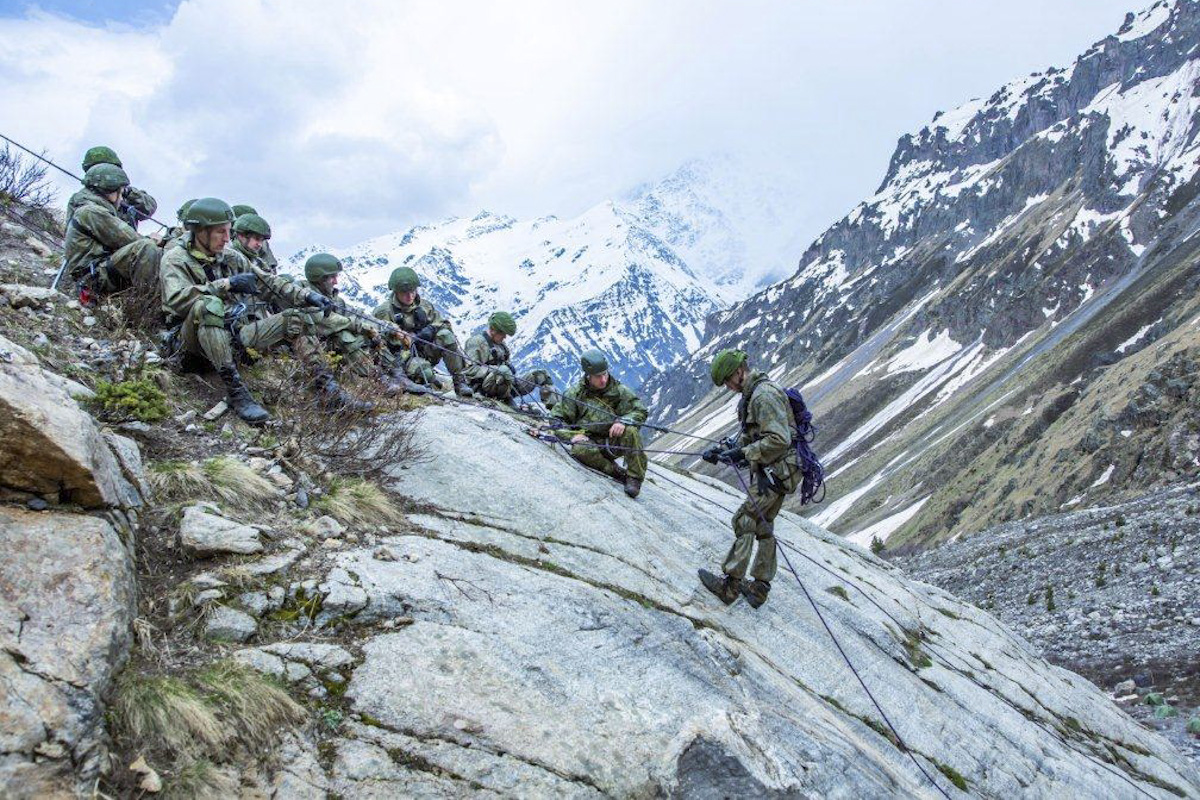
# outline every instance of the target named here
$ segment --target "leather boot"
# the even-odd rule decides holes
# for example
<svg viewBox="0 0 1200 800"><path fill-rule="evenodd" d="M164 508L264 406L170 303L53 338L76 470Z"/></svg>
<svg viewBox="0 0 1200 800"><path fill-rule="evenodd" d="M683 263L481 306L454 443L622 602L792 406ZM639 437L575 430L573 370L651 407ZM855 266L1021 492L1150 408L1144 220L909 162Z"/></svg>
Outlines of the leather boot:
<svg viewBox="0 0 1200 800"><path fill-rule="evenodd" d="M643 481L639 478L632 477L627 475L624 482L624 490L627 496L631 498L636 498L640 493Z"/></svg>
<svg viewBox="0 0 1200 800"><path fill-rule="evenodd" d="M217 368L218 373L227 388L228 396L228 404L234 411L238 417L249 424L256 425L262 424L270 418L269 412L260 405L255 402L234 364L231 363Z"/></svg>
<svg viewBox="0 0 1200 800"><path fill-rule="evenodd" d="M705 588L711 592L726 605L732 604L739 597L742 583L741 579L728 576L720 577L704 569L699 569L698 574L700 579Z"/></svg>
<svg viewBox="0 0 1200 800"><path fill-rule="evenodd" d="M474 398L474 392L467 382L465 378L462 374L454 374L452 377L452 382L455 395L461 398Z"/></svg>
<svg viewBox="0 0 1200 800"><path fill-rule="evenodd" d="M317 368L314 372L314 385L322 399L323 404L329 409L341 409L358 412L368 412L374 409L373 403L355 398L346 392L342 388L327 369Z"/></svg>
<svg viewBox="0 0 1200 800"><path fill-rule="evenodd" d="M743 585L740 590L751 606L756 609L763 605L767 600L770 589L770 583L756 579Z"/></svg>
<svg viewBox="0 0 1200 800"><path fill-rule="evenodd" d="M385 380L386 384L385 391L388 395L396 395L405 393L419 395L429 394L432 390L428 387L414 382L403 372L403 368L399 367L386 376Z"/></svg>

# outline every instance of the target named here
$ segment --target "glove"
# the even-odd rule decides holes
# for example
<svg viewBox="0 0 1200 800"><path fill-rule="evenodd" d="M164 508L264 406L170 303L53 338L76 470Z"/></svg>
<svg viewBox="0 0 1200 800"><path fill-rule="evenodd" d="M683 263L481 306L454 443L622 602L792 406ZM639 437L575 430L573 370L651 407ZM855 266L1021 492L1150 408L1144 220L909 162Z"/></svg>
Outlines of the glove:
<svg viewBox="0 0 1200 800"><path fill-rule="evenodd" d="M434 328L430 325L426 325L412 335L414 339L423 340L423 342L434 342L435 333Z"/></svg>
<svg viewBox="0 0 1200 800"><path fill-rule="evenodd" d="M230 292L240 294L249 294L256 295L259 293L257 277L254 273L247 272L236 274L228 278L228 287Z"/></svg>
<svg viewBox="0 0 1200 800"><path fill-rule="evenodd" d="M335 306L334 302L329 298L315 291L309 291L305 296L304 300L307 305L317 307L327 314L334 310Z"/></svg>
<svg viewBox="0 0 1200 800"><path fill-rule="evenodd" d="M704 461L714 465L720 463L720 457L721 449L719 445L713 445L705 450L701 455L701 457Z"/></svg>
<svg viewBox="0 0 1200 800"><path fill-rule="evenodd" d="M742 447L737 446L722 451L717 454L717 459L722 463L741 468L749 466L749 462L745 455Z"/></svg>

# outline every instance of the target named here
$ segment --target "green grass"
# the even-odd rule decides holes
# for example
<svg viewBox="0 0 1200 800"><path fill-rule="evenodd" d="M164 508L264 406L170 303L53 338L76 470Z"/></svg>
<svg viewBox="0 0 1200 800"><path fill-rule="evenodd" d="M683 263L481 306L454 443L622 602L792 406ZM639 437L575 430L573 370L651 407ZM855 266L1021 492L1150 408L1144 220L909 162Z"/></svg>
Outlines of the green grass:
<svg viewBox="0 0 1200 800"><path fill-rule="evenodd" d="M962 791L967 791L969 783L965 777L952 767L948 765L935 762L939 771L957 788Z"/></svg>
<svg viewBox="0 0 1200 800"><path fill-rule="evenodd" d="M347 525L395 525L403 521L404 513L375 483L360 478L335 478L320 498L316 502L317 507Z"/></svg>
<svg viewBox="0 0 1200 800"><path fill-rule="evenodd" d="M101 379L95 384L95 396L88 402L108 415L125 420L132 419L148 423L160 421L169 415L170 409L164 392L150 379L144 377L133 380L114 382Z"/></svg>

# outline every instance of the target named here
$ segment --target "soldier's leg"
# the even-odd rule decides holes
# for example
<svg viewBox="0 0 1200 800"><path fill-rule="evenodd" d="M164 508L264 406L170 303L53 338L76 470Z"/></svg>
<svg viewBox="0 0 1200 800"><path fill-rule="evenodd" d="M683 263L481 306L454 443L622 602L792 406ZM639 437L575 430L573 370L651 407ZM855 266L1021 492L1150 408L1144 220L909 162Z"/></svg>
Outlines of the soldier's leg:
<svg viewBox="0 0 1200 800"><path fill-rule="evenodd" d="M369 353L368 345L365 338L345 329L327 339L333 350L341 356L344 367L360 377L365 377L371 374L373 361Z"/></svg>
<svg viewBox="0 0 1200 800"><path fill-rule="evenodd" d="M437 351L438 356L445 364L448 371L453 375L458 375L463 371L464 363L456 337L450 329L442 328L436 332L435 340L442 349ZM438 358L432 358L431 362L436 366Z"/></svg>
<svg viewBox="0 0 1200 800"><path fill-rule="evenodd" d="M240 330L240 336L245 346L258 350L267 350L282 342L288 343L297 359L308 368L312 376L314 386L325 405L335 408L351 408L355 410L368 410L370 404L359 401L344 392L333 376L323 356L317 336L317 324L312 314L296 309L290 309L246 325Z"/></svg>
<svg viewBox="0 0 1200 800"><path fill-rule="evenodd" d="M517 378L516 388L522 395L531 393L536 388L539 393L539 400L548 408L552 408L558 399L558 393L553 386L553 382L548 372L543 369L535 369Z"/></svg>
<svg viewBox="0 0 1200 800"><path fill-rule="evenodd" d="M734 514L732 521L734 540L723 562L722 569L725 574L735 578L745 578L751 559L755 540L756 522L754 516L755 512L751 495L742 503Z"/></svg>
<svg viewBox="0 0 1200 800"><path fill-rule="evenodd" d="M647 459L644 452L639 428L631 426L627 426L623 435L614 441L622 448L625 466L630 477L644 480L647 470Z"/></svg>
<svg viewBox="0 0 1200 800"><path fill-rule="evenodd" d="M757 548L750 572L751 577L768 583L773 580L777 570L777 549L774 534L774 523L783 506L785 495L774 492L767 492L759 501L759 509L762 518L754 517Z"/></svg>
<svg viewBox="0 0 1200 800"><path fill-rule="evenodd" d="M624 480L624 475L615 462L605 455L600 446L591 442L574 444L571 448L571 455L582 464L605 474L617 480Z"/></svg>
<svg viewBox="0 0 1200 800"><path fill-rule="evenodd" d="M405 375L414 382L427 386L436 386L434 371L431 363L422 357L413 355L409 352L401 355Z"/></svg>
<svg viewBox="0 0 1200 800"><path fill-rule="evenodd" d="M150 288L157 285L160 263L163 250L151 240L142 238L128 244L113 252L109 259L111 272L115 273L122 285Z"/></svg>
<svg viewBox="0 0 1200 800"><path fill-rule="evenodd" d="M472 387L476 392L487 397L506 401L511 398L513 391L513 376L507 367L502 366L494 370L489 370L481 380L473 382Z"/></svg>
<svg viewBox="0 0 1200 800"><path fill-rule="evenodd" d="M208 296L197 299L193 304L181 327L180 338L182 348L187 352L205 357L217 370L227 390L229 404L240 418L252 424L260 424L269 418L269 413L254 401L235 364L231 335L224 325L225 307L220 298Z"/></svg>

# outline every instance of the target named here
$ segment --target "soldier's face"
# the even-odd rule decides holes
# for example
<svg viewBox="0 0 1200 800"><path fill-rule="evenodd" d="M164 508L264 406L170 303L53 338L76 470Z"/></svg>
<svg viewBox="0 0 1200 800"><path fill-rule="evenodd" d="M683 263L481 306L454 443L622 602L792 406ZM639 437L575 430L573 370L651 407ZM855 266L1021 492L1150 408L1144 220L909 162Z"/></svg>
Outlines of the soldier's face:
<svg viewBox="0 0 1200 800"><path fill-rule="evenodd" d="M494 343L501 344L506 340L507 334L501 331L489 328L488 334Z"/></svg>
<svg viewBox="0 0 1200 800"><path fill-rule="evenodd" d="M397 291L395 295L400 304L407 305L412 305L415 301L417 292L415 290L411 291Z"/></svg>
<svg viewBox="0 0 1200 800"><path fill-rule="evenodd" d="M607 371L588 377L588 384L594 389L600 390L606 388L609 381L609 373Z"/></svg>
<svg viewBox="0 0 1200 800"><path fill-rule="evenodd" d="M248 234L238 234L238 238L245 247L252 252L258 253L265 239L257 234L250 233Z"/></svg>
<svg viewBox="0 0 1200 800"><path fill-rule="evenodd" d="M230 224L226 223L221 225L211 226L197 229L194 236L195 242L210 255L219 253L229 241L231 228Z"/></svg>
<svg viewBox="0 0 1200 800"><path fill-rule="evenodd" d="M724 386L730 391L735 393L739 393L743 390L746 373L746 368L743 366L738 369L730 379L725 382Z"/></svg>

